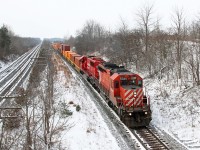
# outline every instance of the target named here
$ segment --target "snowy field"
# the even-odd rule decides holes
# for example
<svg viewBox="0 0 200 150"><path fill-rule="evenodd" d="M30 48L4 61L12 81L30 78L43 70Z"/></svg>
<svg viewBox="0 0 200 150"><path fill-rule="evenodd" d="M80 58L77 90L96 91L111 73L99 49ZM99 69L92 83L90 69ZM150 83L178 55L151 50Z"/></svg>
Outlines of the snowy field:
<svg viewBox="0 0 200 150"><path fill-rule="evenodd" d="M148 93L151 98L152 119L151 123L156 126L165 131L177 139L182 143L189 149L200 149L200 116L199 118L200 112L200 91L199 87L185 89L184 86L181 90L179 87L175 87L172 82L166 82L165 78L160 81L157 79L146 79L145 82L148 92Z"/></svg>
<svg viewBox="0 0 200 150"><path fill-rule="evenodd" d="M116 150L120 149L116 140L112 135L103 119L95 105L91 99L89 95L84 88L84 85L76 80L76 75L70 73L62 63L58 64L58 68L57 75L54 80L55 81L54 88L54 98L57 103L64 103L68 104L68 108L73 114L69 118L67 123L69 126L68 130L62 132L59 138L62 138L62 147L66 149L73 150L79 149L80 150L94 150L111 149ZM76 111L76 105L80 105L81 109L80 111Z"/></svg>

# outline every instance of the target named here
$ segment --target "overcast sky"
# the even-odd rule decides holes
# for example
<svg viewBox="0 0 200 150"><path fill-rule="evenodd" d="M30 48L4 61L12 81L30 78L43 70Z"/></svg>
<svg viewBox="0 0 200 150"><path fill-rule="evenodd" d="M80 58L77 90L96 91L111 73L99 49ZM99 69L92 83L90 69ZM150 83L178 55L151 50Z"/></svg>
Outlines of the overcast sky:
<svg viewBox="0 0 200 150"><path fill-rule="evenodd" d="M163 26L170 26L171 16L175 7L183 8L186 16L188 20L197 16L200 12L200 0L0 0L0 27L3 24L10 26L13 31L18 35L23 36L38 37L42 38L47 37L62 37L72 35L76 35L76 30L81 29L86 21L92 19L98 22L107 28L113 31L119 27L120 19L120 15L131 27L137 25L137 19L136 13L145 3L154 4L154 13L155 17L161 18L161 22Z"/></svg>

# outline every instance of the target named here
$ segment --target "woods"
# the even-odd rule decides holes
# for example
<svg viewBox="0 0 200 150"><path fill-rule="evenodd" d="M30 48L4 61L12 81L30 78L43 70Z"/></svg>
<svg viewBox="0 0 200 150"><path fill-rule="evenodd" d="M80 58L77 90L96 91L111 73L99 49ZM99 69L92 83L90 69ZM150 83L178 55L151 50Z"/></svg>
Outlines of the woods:
<svg viewBox="0 0 200 150"><path fill-rule="evenodd" d="M1 49L0 53L1 51L0 56L2 57L9 53L10 49L11 39L9 35L7 27L4 25L0 28L0 47Z"/></svg>
<svg viewBox="0 0 200 150"><path fill-rule="evenodd" d="M81 54L93 55L95 52L106 57L112 62L132 68L135 72L142 72L151 77L160 74L166 74L169 81L169 77L176 79L176 85L183 85L187 82L192 82L193 85L199 85L199 47L200 42L199 39L199 26L200 28L199 18L197 18L191 22L186 21L186 18L183 9L175 8L171 17L171 26L167 28L163 28L160 19L155 17L157 15L155 11L154 5L145 5L137 10L137 20L134 20L135 26L134 28L127 24L124 18L120 17L120 24L118 24L118 29L112 32L107 29L102 25L94 20L90 20L86 22L82 29L78 31L76 36L66 39L66 43L74 46L77 52Z"/></svg>
<svg viewBox="0 0 200 150"><path fill-rule="evenodd" d="M20 55L26 52L31 48L35 46L40 43L40 39L39 38L35 38L21 37L14 34L14 32L5 25L3 25L0 29L0 59L6 60L6 57L12 54L16 55Z"/></svg>

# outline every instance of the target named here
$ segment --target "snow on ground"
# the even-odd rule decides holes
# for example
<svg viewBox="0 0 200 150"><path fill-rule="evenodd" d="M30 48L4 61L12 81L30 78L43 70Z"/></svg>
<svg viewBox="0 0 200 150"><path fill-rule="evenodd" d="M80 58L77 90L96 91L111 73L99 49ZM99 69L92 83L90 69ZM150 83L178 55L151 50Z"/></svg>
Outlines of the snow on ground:
<svg viewBox="0 0 200 150"><path fill-rule="evenodd" d="M68 71L64 65L62 65L59 61L57 75L54 80L55 81L54 88L55 92L54 93L54 98L58 104L63 102L69 105L68 109L74 113L69 118L67 123L70 126L68 130L62 132L60 138L62 138L62 145L66 148L70 150L77 150L75 149L84 150L91 150L112 149L116 150L120 149L116 140L112 135L103 119L91 98L84 88L84 85L76 80L76 75ZM80 111L76 111L76 105L80 105L81 109Z"/></svg>
<svg viewBox="0 0 200 150"><path fill-rule="evenodd" d="M148 79L145 81L148 93L151 99L152 120L151 123L159 128L164 130L178 139L183 143L190 149L200 149L200 116L199 118L200 112L200 87L189 88L187 89L183 87L182 88L176 87L172 82L166 82L166 79L162 79L160 82L158 79Z"/></svg>

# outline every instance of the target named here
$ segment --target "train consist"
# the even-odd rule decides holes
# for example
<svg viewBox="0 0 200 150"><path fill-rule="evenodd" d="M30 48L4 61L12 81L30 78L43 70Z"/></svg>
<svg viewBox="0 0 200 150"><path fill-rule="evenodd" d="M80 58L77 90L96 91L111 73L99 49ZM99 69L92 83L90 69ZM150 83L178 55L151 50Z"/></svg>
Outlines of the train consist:
<svg viewBox="0 0 200 150"><path fill-rule="evenodd" d="M104 96L106 101L111 108L113 108L123 122L129 127L137 127L150 125L151 117L150 102L144 92L143 83L143 79L137 74L135 74L127 70L122 66L117 65L109 62L107 62L100 58L95 56L83 56L76 53L70 50L70 46L64 44L58 43L53 43L52 45L54 49L58 51L79 73L91 83L96 90Z"/></svg>

